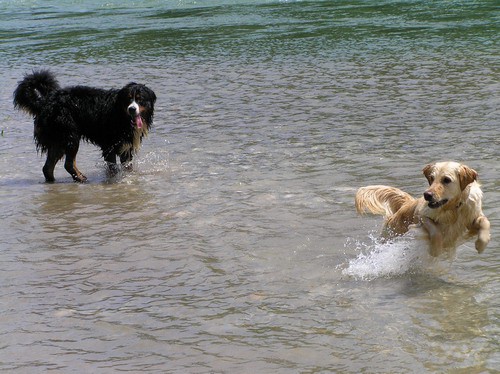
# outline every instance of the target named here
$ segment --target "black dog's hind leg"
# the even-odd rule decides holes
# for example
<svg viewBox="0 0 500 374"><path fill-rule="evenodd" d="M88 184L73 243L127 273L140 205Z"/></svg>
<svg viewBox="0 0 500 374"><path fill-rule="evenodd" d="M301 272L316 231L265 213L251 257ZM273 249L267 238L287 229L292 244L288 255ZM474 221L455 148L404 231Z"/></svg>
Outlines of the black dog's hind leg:
<svg viewBox="0 0 500 374"><path fill-rule="evenodd" d="M64 152L62 149L56 148L49 148L47 152L47 158L42 170L46 180L46 182L54 182L55 180L54 175L54 171L56 163L64 156Z"/></svg>
<svg viewBox="0 0 500 374"><path fill-rule="evenodd" d="M87 178L79 170L76 165L76 157L79 147L78 143L66 149L65 167L66 171L71 175L74 181L82 183L87 181Z"/></svg>

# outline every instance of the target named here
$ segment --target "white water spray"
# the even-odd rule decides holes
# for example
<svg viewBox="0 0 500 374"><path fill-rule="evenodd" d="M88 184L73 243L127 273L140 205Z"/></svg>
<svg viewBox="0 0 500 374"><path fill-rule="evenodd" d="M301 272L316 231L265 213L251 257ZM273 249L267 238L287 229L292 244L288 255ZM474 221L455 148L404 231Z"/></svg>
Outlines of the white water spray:
<svg viewBox="0 0 500 374"><path fill-rule="evenodd" d="M445 270L446 266L450 262L437 260L429 255L427 245L424 241L418 240L419 232L411 232L406 235L395 239L391 241L383 241L372 233L367 243L349 239L344 246L350 251L354 250L360 252L357 257L349 261L347 267L343 269L342 274L350 276L362 280L370 280L378 278L396 277L411 274L426 272L436 273Z"/></svg>

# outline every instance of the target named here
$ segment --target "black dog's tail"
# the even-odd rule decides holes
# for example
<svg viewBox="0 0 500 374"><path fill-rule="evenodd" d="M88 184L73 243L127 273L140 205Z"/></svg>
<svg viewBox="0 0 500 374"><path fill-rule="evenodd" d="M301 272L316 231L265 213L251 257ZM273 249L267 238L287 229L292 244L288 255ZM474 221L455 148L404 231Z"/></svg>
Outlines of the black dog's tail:
<svg viewBox="0 0 500 374"><path fill-rule="evenodd" d="M52 73L47 70L41 70L39 71L35 71L31 74L25 76L23 80L19 82L18 86L14 93L14 106L15 108L24 110L34 116L38 115L40 113L46 98L51 92L59 89L60 88L59 84Z"/></svg>

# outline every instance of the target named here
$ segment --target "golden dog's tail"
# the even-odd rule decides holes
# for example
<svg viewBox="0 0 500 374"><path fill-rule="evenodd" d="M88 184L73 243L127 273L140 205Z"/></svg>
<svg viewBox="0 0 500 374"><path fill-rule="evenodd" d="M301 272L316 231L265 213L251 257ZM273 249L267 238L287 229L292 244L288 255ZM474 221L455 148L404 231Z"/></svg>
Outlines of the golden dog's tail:
<svg viewBox="0 0 500 374"><path fill-rule="evenodd" d="M379 214L388 217L392 215L400 209L407 202L415 200L412 196L405 192L393 187L378 185L362 187L357 191L355 198L355 204L357 212L361 214L368 212L375 214Z"/></svg>

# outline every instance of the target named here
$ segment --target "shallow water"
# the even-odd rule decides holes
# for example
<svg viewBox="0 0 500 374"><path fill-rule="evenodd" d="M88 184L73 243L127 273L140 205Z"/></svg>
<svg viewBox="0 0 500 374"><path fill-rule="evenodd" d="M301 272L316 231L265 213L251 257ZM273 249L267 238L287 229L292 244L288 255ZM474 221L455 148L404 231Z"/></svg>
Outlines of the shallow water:
<svg viewBox="0 0 500 374"><path fill-rule="evenodd" d="M3 68L0 89L0 135L1 262L0 369L9 372L109 372L122 371L198 373L381 372L492 372L500 366L498 335L498 228L500 219L499 166L498 9L493 1L460 2L287 1L146 1L125 6L122 2L0 1L0 58ZM43 162L32 141L32 120L12 108L12 93L23 74L40 67L52 68L64 85L120 86L132 80L148 84L158 95L154 128L134 163L135 172L109 180L97 148L82 144L77 163L90 182L79 186L58 164L55 184L44 184L41 169ZM376 239L382 218L356 216L353 200L357 187L373 183L394 185L418 196L426 187L421 168L430 161L459 160L478 170L484 193L484 211L492 223L492 241L483 255L476 255L472 241L459 248L455 261L427 262L423 248L410 239L382 246Z"/></svg>

